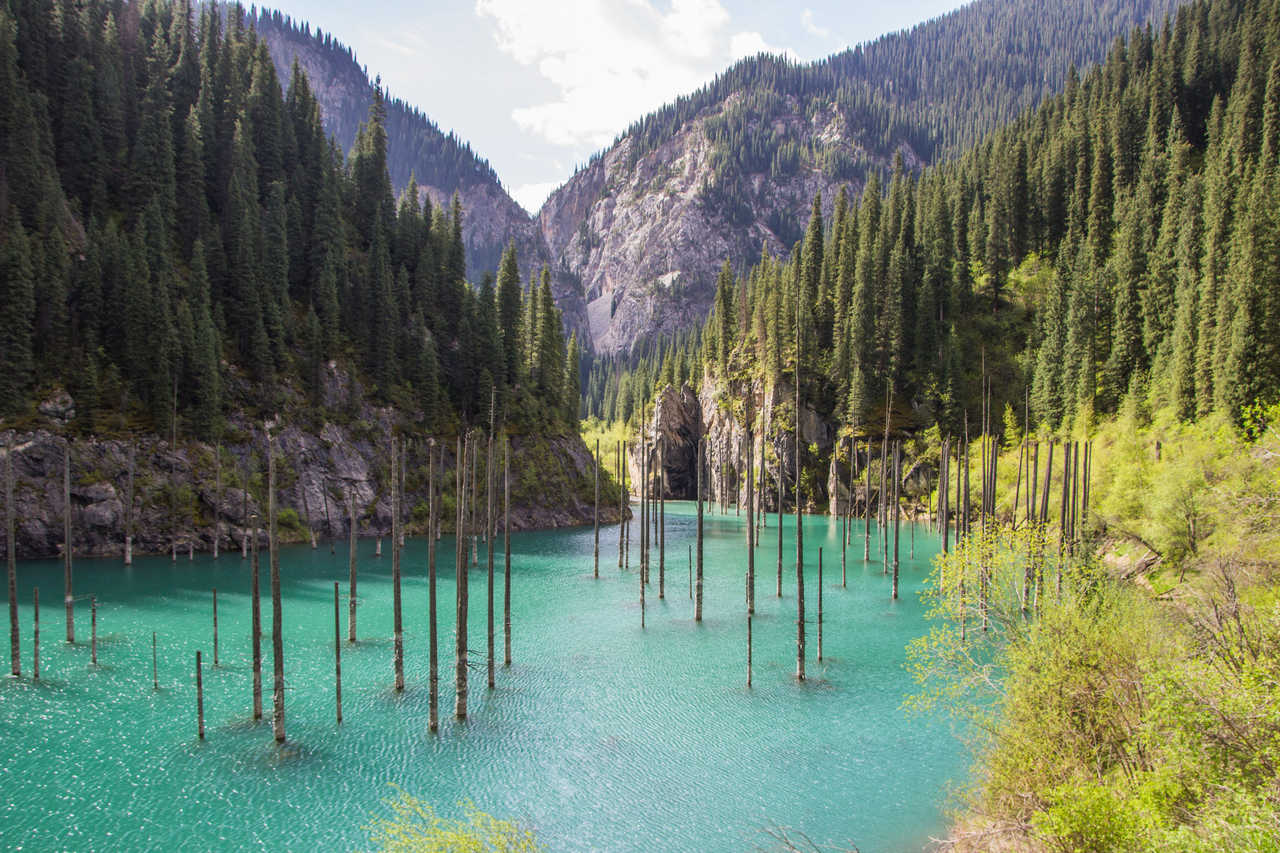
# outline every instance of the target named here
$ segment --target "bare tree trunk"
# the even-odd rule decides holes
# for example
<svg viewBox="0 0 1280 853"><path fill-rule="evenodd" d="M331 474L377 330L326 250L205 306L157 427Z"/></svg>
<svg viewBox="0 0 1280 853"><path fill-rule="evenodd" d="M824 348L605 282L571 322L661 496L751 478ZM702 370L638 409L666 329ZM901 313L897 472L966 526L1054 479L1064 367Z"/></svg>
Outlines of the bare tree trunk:
<svg viewBox="0 0 1280 853"><path fill-rule="evenodd" d="M298 486L302 496L305 520L309 540L312 550L317 549L317 539L309 504L309 500L306 487L299 478Z"/></svg>
<svg viewBox="0 0 1280 853"><path fill-rule="evenodd" d="M195 679L196 683L197 709L198 727L198 738L202 741L205 737L205 732L203 702L203 690L202 673L201 652L197 650L196 655Z"/></svg>
<svg viewBox="0 0 1280 853"><path fill-rule="evenodd" d="M269 427L267 431L268 465L269 554L272 594L273 626L272 636L274 685L273 690L273 732L277 744L285 741L285 697L281 584L279 564L274 452Z"/></svg>
<svg viewBox="0 0 1280 853"><path fill-rule="evenodd" d="M358 520L356 510L354 484L348 490L347 500L349 511L349 528L348 532L349 548L349 584L348 607L348 643L355 643L357 639L357 554Z"/></svg>
<svg viewBox="0 0 1280 853"><path fill-rule="evenodd" d="M871 498L872 476L872 467L871 460L872 440L868 436L867 443L867 450L868 456L866 468L866 476L864 500L864 563L869 561L869 551L871 526L871 513L872 503Z"/></svg>
<svg viewBox="0 0 1280 853"><path fill-rule="evenodd" d="M494 544L493 540L495 528L494 517L493 431L492 416L488 438L485 475L486 506L486 520L485 535L487 546L487 684L490 690L496 686L495 675L495 599Z"/></svg>
<svg viewBox="0 0 1280 853"><path fill-rule="evenodd" d="M96 596L90 596L91 610L91 664L97 666L97 629L96 606Z"/></svg>
<svg viewBox="0 0 1280 853"><path fill-rule="evenodd" d="M125 506L125 529L124 552L124 565L128 566L132 564L133 514L134 488L135 460L135 445L130 439L129 450L129 462L127 482L127 494Z"/></svg>
<svg viewBox="0 0 1280 853"><path fill-rule="evenodd" d="M390 465L391 469L391 521L393 631L394 688L396 692L402 692L404 688L404 659L401 584L400 496L399 485L399 449L397 440L393 437L391 441Z"/></svg>
<svg viewBox="0 0 1280 853"><path fill-rule="evenodd" d="M220 552L220 518L222 494L221 465L221 459L220 444L216 444L215 449L215 498L213 540L213 559L218 560ZM215 666L218 664L215 659Z"/></svg>
<svg viewBox="0 0 1280 853"><path fill-rule="evenodd" d="M248 508L248 491L249 487L247 467L248 461L246 460L245 466L241 468L242 502L242 537L241 542L242 560L247 559L248 555L248 537L249 533L248 526L249 515ZM258 531L256 524L255 526L255 536Z"/></svg>
<svg viewBox="0 0 1280 853"><path fill-rule="evenodd" d="M158 657L156 632L153 631L152 638L153 664L153 691L158 691Z"/></svg>
<svg viewBox="0 0 1280 853"><path fill-rule="evenodd" d="M749 690L752 686L752 616L749 612L746 617L747 627L747 686Z"/></svg>
<svg viewBox="0 0 1280 853"><path fill-rule="evenodd" d="M622 468L621 472L623 497L624 504L629 505L628 470L627 465L627 447L625 441L622 446ZM631 519L626 517L623 526L623 533L625 540L623 551L623 568L629 571L630 550Z"/></svg>
<svg viewBox="0 0 1280 853"><path fill-rule="evenodd" d="M342 698L341 675L341 640L340 617L340 602L339 581L334 581L334 643L335 665L335 692L336 720L338 724L342 724Z"/></svg>
<svg viewBox="0 0 1280 853"><path fill-rule="evenodd" d="M646 540L648 533L647 515L648 507L648 496L647 492L648 480L647 464L648 460L648 450L642 431L641 438L641 456L640 460L641 474L641 547L639 579L639 595L642 631L645 627L646 604L645 595L646 573L646 558L645 554Z"/></svg>
<svg viewBox="0 0 1280 853"><path fill-rule="evenodd" d="M796 549L797 604L797 680L805 681L805 632L803 554L803 528L801 478L802 467L801 452L800 365L800 345L797 337L796 395L795 405L796 415L795 438L795 489ZM799 321L797 317L797 331L799 331Z"/></svg>
<svg viewBox="0 0 1280 853"><path fill-rule="evenodd" d="M896 441L894 452L893 511L893 528L894 532L893 563L892 599L897 601L899 589L899 574L901 497L900 493L901 483L901 443Z"/></svg>
<svg viewBox="0 0 1280 853"><path fill-rule="evenodd" d="M460 436L457 447L457 478L456 491L457 497L456 590L456 623L455 634L456 658L455 677L456 681L455 716L459 719L467 719L467 655L468 628L467 624L468 608L468 579L464 537L465 497L465 447Z"/></svg>
<svg viewBox="0 0 1280 853"><path fill-rule="evenodd" d="M428 448L428 489L429 511L428 535L429 661L429 730L436 733L439 723L439 674L438 667L436 554L439 502L435 479L435 453L434 440L430 440ZM443 478L443 465L441 465L441 475ZM443 447L440 454L443 460Z"/></svg>
<svg viewBox="0 0 1280 853"><path fill-rule="evenodd" d="M783 484L782 459L779 453L777 472L777 558L776 597L782 598L783 545L783 509L784 489Z"/></svg>
<svg viewBox="0 0 1280 853"><path fill-rule="evenodd" d="M626 494L625 485L621 485L619 501L619 528L617 568L622 569L624 560L625 508ZM622 474L622 442L615 442L615 462L618 472L620 484L626 484Z"/></svg>
<svg viewBox="0 0 1280 853"><path fill-rule="evenodd" d="M823 548L819 546L818 555L818 591L817 595L818 599L817 612L817 662L823 662L823 588L824 584L823 573Z"/></svg>
<svg viewBox="0 0 1280 853"><path fill-rule="evenodd" d="M256 514L251 549L251 619L253 720L259 720L263 717L262 688L261 611L260 588L259 533Z"/></svg>
<svg viewBox="0 0 1280 853"><path fill-rule="evenodd" d="M215 587L212 591L213 632L214 665L215 669L219 664L219 657L217 604L217 591Z"/></svg>
<svg viewBox="0 0 1280 853"><path fill-rule="evenodd" d="M70 461L71 445L67 440L65 444L63 478L64 564L64 594L66 633L66 642L72 645L75 641L74 624L74 606L72 582L72 535L70 491Z"/></svg>
<svg viewBox="0 0 1280 853"><path fill-rule="evenodd" d="M33 590L33 679L38 681L40 677L39 662L39 638L40 634L39 625L39 591L37 586Z"/></svg>
<svg viewBox="0 0 1280 853"><path fill-rule="evenodd" d="M14 678L21 676L20 649L20 631L18 617L16 571L16 534L13 462L12 461L13 448L11 445L6 451L6 544L11 656L11 674Z"/></svg>
<svg viewBox="0 0 1280 853"><path fill-rule="evenodd" d="M659 547L659 600L665 599L665 502L666 480L665 455L665 438L661 438L660 442L659 459L659 531L658 535Z"/></svg>
<svg viewBox="0 0 1280 853"><path fill-rule="evenodd" d="M747 583L748 587L747 600L747 606L748 614L755 614L755 593L756 587L754 549L754 531L753 453L754 449L750 418L748 417L746 460L747 471L746 482L747 548Z"/></svg>
<svg viewBox="0 0 1280 853"><path fill-rule="evenodd" d="M593 553L594 577L599 579L599 499L600 495L599 478L599 438L595 443L594 468L594 498L593 521L594 545Z"/></svg>
<svg viewBox="0 0 1280 853"><path fill-rule="evenodd" d="M511 578L511 536L510 513L510 473L509 469L510 453L510 438L504 435L504 502L503 506L504 524L504 667L510 667L512 662ZM597 524L596 539L596 548L597 564L596 574L598 578L598 526ZM598 511L598 475L597 477L597 513Z"/></svg>
<svg viewBox="0 0 1280 853"><path fill-rule="evenodd" d="M695 622L701 622L703 613L703 585L704 581L703 564L703 484L704 451L703 440L700 436L697 447L697 509L696 548L697 554L696 577Z"/></svg>

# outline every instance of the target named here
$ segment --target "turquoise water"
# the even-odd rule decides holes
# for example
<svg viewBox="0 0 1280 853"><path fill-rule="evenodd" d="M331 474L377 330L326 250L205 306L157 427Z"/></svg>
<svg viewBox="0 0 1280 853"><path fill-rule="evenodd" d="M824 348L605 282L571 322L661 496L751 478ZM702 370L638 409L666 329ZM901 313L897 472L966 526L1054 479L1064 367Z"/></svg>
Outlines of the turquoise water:
<svg viewBox="0 0 1280 853"><path fill-rule="evenodd" d="M965 761L949 727L899 710L911 687L903 647L927 628L917 596L937 541L919 530L915 561L904 560L901 599L891 603L889 579L851 547L847 588L840 588L839 523L823 517L806 520L809 682L796 682L793 520L787 519L783 598L775 598L776 534L772 518L759 550L753 689L745 688L744 521L732 515L707 517L705 621L696 625L688 592L688 547L695 535L692 504L667 505L668 600L659 603L656 550L645 629L641 631L636 573L617 570L617 527L601 530L601 578L592 579L592 528L513 536L514 666L501 668L501 550L497 562L498 687L485 687L485 573L471 570L471 717L462 724L453 719L454 576L450 538L438 549L442 724L438 736L427 732L426 542L409 540L405 556L406 691L392 691L390 557L373 558L373 541L360 542L360 643L348 646L343 601L343 725L333 721L332 583L347 580L346 546L282 550L288 744L277 750L270 728L269 584L263 560L265 721L251 722L249 570L236 553L213 559L140 558L130 570L116 560L78 560L76 593L99 597L99 666L90 666L88 601L77 603L77 646L64 643L60 562L20 564L23 679L0 679L0 847L8 849L352 849L365 842L364 826L397 785L456 816L460 800L531 825L550 850L731 851L771 847L767 826L791 826L818 842L876 851L918 850L941 832L948 781L962 779ZM31 588L41 587L41 681L31 682ZM825 547L824 663L816 662L817 547ZM203 650L207 740L196 738L194 655ZM212 669L211 590L218 589L221 666ZM159 692L151 684L151 631L159 642Z"/></svg>

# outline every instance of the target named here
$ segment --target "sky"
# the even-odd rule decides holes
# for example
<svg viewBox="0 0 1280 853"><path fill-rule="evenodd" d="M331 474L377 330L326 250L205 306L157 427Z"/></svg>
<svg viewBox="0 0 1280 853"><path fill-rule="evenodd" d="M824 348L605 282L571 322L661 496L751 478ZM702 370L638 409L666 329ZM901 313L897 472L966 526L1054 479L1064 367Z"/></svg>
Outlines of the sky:
<svg viewBox="0 0 1280 853"><path fill-rule="evenodd" d="M796 4L743 0L396 0L374 3L345 0L273 0L284 13L322 29L352 48L371 77L379 75L392 94L418 107L446 132L452 130L492 164L509 193L531 213L590 156L606 147L637 118L707 83L736 60L765 50L808 62L939 15L963 4L961 0L800 0Z"/></svg>

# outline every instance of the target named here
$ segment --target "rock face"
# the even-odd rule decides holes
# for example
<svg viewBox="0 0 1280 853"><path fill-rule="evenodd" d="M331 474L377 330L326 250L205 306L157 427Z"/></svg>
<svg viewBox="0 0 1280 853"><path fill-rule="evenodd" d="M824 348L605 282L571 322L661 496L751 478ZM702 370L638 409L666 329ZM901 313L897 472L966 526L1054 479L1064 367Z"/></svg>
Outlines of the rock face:
<svg viewBox="0 0 1280 853"><path fill-rule="evenodd" d="M178 551L212 551L216 529L221 550L238 550L256 516L265 531L266 443L262 425L235 414L229 418L218 468L214 445L182 441L175 447L162 437L148 434L131 439L67 435L53 417L34 430L0 432L0 448L12 450L18 556L25 559L59 555L63 547L63 464L68 450L71 458L71 514L74 554L84 556L122 555L130 497L130 456L134 459L132 518L134 554L168 553L176 542ZM387 535L391 527L390 486L387 462L392 425L408 443L405 484L406 529L412 534L426 531L428 436L405 428L391 408L376 408L363 401L358 383L330 367L323 389L325 409L341 420L312 424L286 423L274 429L280 529L286 541L348 537L350 501L355 503L358 535ZM590 524L593 516L594 462L578 434L540 436L513 434L510 438L511 522L515 531ZM454 501L455 439L441 437L435 475L442 478L446 506ZM617 484L601 481L601 524L618 522ZM502 492L502 448L495 445L495 495L500 508ZM453 510L440 513L445 531L453 531ZM0 455L0 481L5 474Z"/></svg>
<svg viewBox="0 0 1280 853"><path fill-rule="evenodd" d="M698 438L704 439L708 467L704 471L704 496L714 504L745 506L747 437L745 423L747 411L754 413L756 429L751 437L752 467L759 473L762 447L764 455L764 479L757 473L757 498L769 512L777 511L779 475L783 486L783 508L794 508L795 464L794 385L781 383L771 388L758 383L737 383L726 389L706 379L696 395L691 388L665 388L654 402L654 415L648 426L649 440L666 439L666 498L692 501L696 496L696 463ZM850 463L847 438L836 447L837 426L801 402L802 496L806 512L842 513L848 511ZM904 461L903 483L904 511L911 519L923 513L922 500L935 485L936 463L926 460ZM857 453L858 478L852 492L853 512L861 514L865 509L868 454L864 438L859 443ZM880 441L872 439L872 500L879 501ZM632 485L641 482L636 443L629 447L628 476ZM759 430L763 411L763 435Z"/></svg>
<svg viewBox="0 0 1280 853"><path fill-rule="evenodd" d="M624 351L644 336L676 332L702 322L709 311L717 273L727 258L738 270L760 257L762 248L774 255L786 255L807 218L814 195L821 192L829 215L838 183L814 167L783 178L754 173L746 178L753 201L746 212L720 204L711 188L715 183L715 150L706 125L736 104L732 99L691 123L658 148L633 159L633 140L625 138L555 192L538 213L537 225L556 268L581 284L582 308L562 302L567 314L585 310L592 345L597 354ZM831 111L805 118L801 105L793 100L795 112L775 120L799 138L831 137L831 145L854 151L853 144L839 142L839 115ZM850 184L853 191L860 191L861 181ZM919 162L907 148L908 162Z"/></svg>

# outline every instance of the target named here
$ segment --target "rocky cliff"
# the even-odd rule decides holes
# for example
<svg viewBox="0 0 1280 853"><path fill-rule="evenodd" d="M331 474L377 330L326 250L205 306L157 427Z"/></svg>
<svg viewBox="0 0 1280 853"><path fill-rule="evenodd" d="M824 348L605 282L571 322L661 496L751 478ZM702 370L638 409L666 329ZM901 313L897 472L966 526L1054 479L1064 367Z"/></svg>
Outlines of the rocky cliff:
<svg viewBox="0 0 1280 853"><path fill-rule="evenodd" d="M134 553L212 551L218 534L220 550L238 549L253 518L266 519L266 445L262 425L238 415L229 418L224 440L218 447L189 440L172 444L156 435L102 437L70 434L65 426L74 401L62 394L64 401L27 428L0 432L0 446L12 452L18 556L22 558L51 557L63 548L63 462L70 453L70 501L73 553L85 557L123 554L127 518L132 515ZM427 521L427 462L429 437L409 429L392 409L361 404L356 408L333 401L334 420L287 422L273 430L277 464L280 528L286 541L347 537L351 502L355 505L358 535L387 535L391 525L388 450L392 428L408 443L405 484L405 517L408 533L425 533ZM593 516L594 466L590 452L577 434L555 436L511 435L511 521L513 529L524 530L590 524ZM453 529L455 439L440 437L435 476L443 476L443 528ZM601 522L617 522L617 485L602 481ZM495 473L501 477L501 454L495 449Z"/></svg>
<svg viewBox="0 0 1280 853"><path fill-rule="evenodd" d="M741 382L727 388L706 380L700 389L666 387L658 396L646 431L650 443L665 442L666 498L692 501L696 496L696 463L699 438L703 441L708 466L704 470L704 498L715 504L745 506L748 447L759 497L767 511L777 511L779 478L781 474L784 511L793 510L795 477L794 386L783 383L771 386L756 382ZM837 442L837 426L802 401L800 432L802 441L801 480L805 512L847 512L851 493L854 513L864 512L867 491L864 474L869 460L874 464L871 497L878 500L880 443L873 439L870 453L861 438L857 450L858 479L850 492L850 458L847 438ZM924 512L924 497L933 487L937 469L934 460L905 458L903 478L904 507L909 518ZM629 445L628 475L633 495L639 495L641 478L637 443ZM754 425L749 442L746 426L748 414ZM653 494L659 481L655 473ZM762 455L764 476L760 475Z"/></svg>

